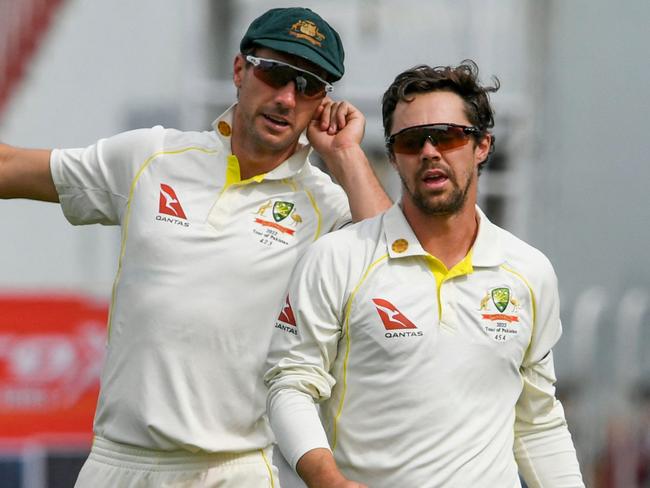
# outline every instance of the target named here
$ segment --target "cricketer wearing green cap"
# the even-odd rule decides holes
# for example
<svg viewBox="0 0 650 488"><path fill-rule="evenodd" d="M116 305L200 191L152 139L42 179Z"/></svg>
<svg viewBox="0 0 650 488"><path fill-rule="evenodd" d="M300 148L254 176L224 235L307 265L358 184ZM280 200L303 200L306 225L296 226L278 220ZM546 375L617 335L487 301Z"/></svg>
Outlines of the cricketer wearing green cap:
<svg viewBox="0 0 650 488"><path fill-rule="evenodd" d="M333 28L316 13L306 8L276 8L270 10L252 22L241 42L240 48L243 53L254 45L267 47L282 52L298 56L312 62L326 71L333 82L338 80L344 75L344 49L339 35Z"/></svg>
<svg viewBox="0 0 650 488"><path fill-rule="evenodd" d="M344 52L338 33L316 13L304 8L272 9L251 23L233 60L233 82L237 90L237 101L213 123L212 130L180 131L159 126L114 135L85 148L23 149L0 143L0 198L25 198L60 203L67 220L76 225L99 223L122 226L118 265L112 294L106 357L103 368L91 452L79 475L76 488L157 488L162 487L279 488L278 469L272 464L273 438L266 416L266 389L261 377L272 331L279 326L297 333L285 292L292 269L310 244L324 234L356 221L378 214L391 205L360 147L366 119L351 103L331 100L332 84L344 74ZM321 155L332 178L309 162L312 148ZM285 304L278 321L278 304Z"/></svg>

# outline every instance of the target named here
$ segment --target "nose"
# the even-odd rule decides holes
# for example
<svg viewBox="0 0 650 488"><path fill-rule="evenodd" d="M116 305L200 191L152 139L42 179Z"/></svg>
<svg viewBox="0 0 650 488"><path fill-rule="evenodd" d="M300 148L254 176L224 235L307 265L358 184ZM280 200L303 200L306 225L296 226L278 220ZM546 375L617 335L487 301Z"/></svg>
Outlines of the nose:
<svg viewBox="0 0 650 488"><path fill-rule="evenodd" d="M277 89L275 99L277 103L286 108L294 108L296 104L296 86L295 81L292 80L282 87Z"/></svg>
<svg viewBox="0 0 650 488"><path fill-rule="evenodd" d="M431 137L427 137L424 142L422 147L420 153L421 158L426 159L440 159L441 155L440 153L432 141Z"/></svg>

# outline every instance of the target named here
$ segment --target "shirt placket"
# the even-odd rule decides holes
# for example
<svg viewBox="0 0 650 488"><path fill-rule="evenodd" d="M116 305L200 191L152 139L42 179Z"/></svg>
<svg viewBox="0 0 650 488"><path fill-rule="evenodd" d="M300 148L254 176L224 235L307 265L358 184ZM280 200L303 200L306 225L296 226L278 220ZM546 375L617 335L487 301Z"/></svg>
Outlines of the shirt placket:
<svg viewBox="0 0 650 488"><path fill-rule="evenodd" d="M457 303L456 288L453 279L443 278L443 279L439 286L438 298L439 302L439 309L440 313L439 318L439 323L441 328L456 332L457 326L457 316L455 308L455 303Z"/></svg>

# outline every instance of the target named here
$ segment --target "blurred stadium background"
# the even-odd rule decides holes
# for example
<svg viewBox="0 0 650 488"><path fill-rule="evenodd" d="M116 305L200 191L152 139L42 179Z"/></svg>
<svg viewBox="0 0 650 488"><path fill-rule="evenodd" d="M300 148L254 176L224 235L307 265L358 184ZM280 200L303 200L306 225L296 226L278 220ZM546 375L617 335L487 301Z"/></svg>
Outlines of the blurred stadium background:
<svg viewBox="0 0 650 488"><path fill-rule="evenodd" d="M503 87L493 98L496 113L497 152L491 166L481 175L480 203L491 219L543 250L554 263L560 282L564 334L555 352L560 391L588 487L638 488L650 486L650 263L646 246L650 241L650 142L647 118L650 111L650 65L648 59L650 4L647 0L334 0L272 3L260 0L153 0L97 2L78 0L0 0L0 141L27 147L83 147L102 137L130 129L155 125L203 130L235 97L230 78L239 40L250 21L270 6L303 5L318 11L340 31L346 47L346 76L335 88L335 97L347 98L366 113L368 121L364 145L389 193L397 198L400 187L383 153L380 96L397 72L417 64L455 64L468 57L478 62L485 83L496 74ZM72 229L57 206L23 201L1 201L0 214L0 487L23 488L70 487L89 448L98 371L101 366L106 312L119 246L118 230L96 226Z"/></svg>

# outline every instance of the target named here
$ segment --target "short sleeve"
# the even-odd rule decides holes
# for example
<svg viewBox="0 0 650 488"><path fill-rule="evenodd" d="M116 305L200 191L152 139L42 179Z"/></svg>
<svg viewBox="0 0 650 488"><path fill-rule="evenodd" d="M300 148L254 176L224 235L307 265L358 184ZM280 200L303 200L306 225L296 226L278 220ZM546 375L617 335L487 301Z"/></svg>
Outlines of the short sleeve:
<svg viewBox="0 0 650 488"><path fill-rule="evenodd" d="M52 175L59 197L64 214L71 223L76 225L98 223L106 225L119 225L129 197L131 186L139 170L163 145L164 129L159 126L149 129L141 129L122 133L112 137L99 140L97 143L85 148L65 149L57 149L52 152L50 163Z"/></svg>

